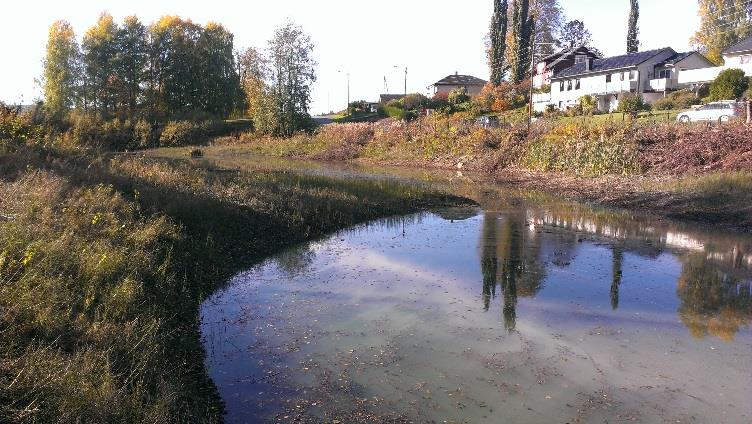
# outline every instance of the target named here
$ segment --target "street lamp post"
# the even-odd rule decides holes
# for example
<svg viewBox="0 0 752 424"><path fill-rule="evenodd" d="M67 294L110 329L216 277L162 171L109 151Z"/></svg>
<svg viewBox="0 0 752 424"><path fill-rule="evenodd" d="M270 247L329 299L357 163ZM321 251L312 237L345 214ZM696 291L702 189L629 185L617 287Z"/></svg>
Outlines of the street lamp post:
<svg viewBox="0 0 752 424"><path fill-rule="evenodd" d="M349 109L350 101L350 73L348 72L346 72L347 84L347 102L345 110L347 111ZM344 71L339 70L338 73L342 73Z"/></svg>

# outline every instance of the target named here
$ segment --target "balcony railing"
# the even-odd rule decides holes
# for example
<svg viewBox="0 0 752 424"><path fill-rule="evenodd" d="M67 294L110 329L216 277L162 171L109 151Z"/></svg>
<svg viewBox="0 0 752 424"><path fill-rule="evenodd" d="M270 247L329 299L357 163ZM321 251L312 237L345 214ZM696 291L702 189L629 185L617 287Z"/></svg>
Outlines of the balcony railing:
<svg viewBox="0 0 752 424"><path fill-rule="evenodd" d="M694 84L708 83L713 81L723 70L730 69L742 69L748 77L752 76L752 64L738 64L734 65L687 70L680 70L678 77L678 84L684 86Z"/></svg>
<svg viewBox="0 0 752 424"><path fill-rule="evenodd" d="M655 91L661 91L674 90L678 88L678 83L676 80L669 78L659 78L655 79L648 80L650 90Z"/></svg>

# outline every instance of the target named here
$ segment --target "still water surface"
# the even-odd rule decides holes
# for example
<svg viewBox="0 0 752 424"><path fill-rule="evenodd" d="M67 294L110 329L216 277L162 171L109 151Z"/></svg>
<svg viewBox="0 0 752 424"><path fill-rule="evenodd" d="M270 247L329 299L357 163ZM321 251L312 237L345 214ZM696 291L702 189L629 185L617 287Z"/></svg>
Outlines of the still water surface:
<svg viewBox="0 0 752 424"><path fill-rule="evenodd" d="M752 423L752 245L750 236L717 232L518 193L489 192L471 189L480 207L442 210L370 223L313 243L298 246L237 276L202 305L202 326L208 369L226 404L228 422L290 422L611 423L615 422Z"/></svg>

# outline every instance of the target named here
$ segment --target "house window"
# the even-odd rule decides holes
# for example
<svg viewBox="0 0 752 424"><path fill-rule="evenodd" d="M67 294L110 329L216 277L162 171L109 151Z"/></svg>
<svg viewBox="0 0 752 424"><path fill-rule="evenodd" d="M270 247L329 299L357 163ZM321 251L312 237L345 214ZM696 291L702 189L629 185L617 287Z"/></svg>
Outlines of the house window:
<svg viewBox="0 0 752 424"><path fill-rule="evenodd" d="M752 62L752 55L744 55L740 57L740 63L743 64L747 64L751 62Z"/></svg>
<svg viewBox="0 0 752 424"><path fill-rule="evenodd" d="M572 80L568 80L567 83L567 91L571 91L572 89Z"/></svg>
<svg viewBox="0 0 752 424"><path fill-rule="evenodd" d="M637 79L637 71L633 71L635 70L631 71L630 72L630 80L633 81Z"/></svg>
<svg viewBox="0 0 752 424"><path fill-rule="evenodd" d="M613 75L609 74L607 75L606 76L606 82L609 83L612 81L612 76Z"/></svg>
<svg viewBox="0 0 752 424"><path fill-rule="evenodd" d="M625 80L626 72L622 72L621 74L620 72L620 80L623 81Z"/></svg>
<svg viewBox="0 0 752 424"><path fill-rule="evenodd" d="M580 79L576 79L575 82L575 90L580 90L581 86L581 82Z"/></svg>
<svg viewBox="0 0 752 424"><path fill-rule="evenodd" d="M560 83L560 90L558 91L563 92L565 88L565 83L566 82L562 81Z"/></svg>
<svg viewBox="0 0 752 424"><path fill-rule="evenodd" d="M665 70L660 70L658 74L659 79L668 79L672 77L672 70L670 69L663 69Z"/></svg>

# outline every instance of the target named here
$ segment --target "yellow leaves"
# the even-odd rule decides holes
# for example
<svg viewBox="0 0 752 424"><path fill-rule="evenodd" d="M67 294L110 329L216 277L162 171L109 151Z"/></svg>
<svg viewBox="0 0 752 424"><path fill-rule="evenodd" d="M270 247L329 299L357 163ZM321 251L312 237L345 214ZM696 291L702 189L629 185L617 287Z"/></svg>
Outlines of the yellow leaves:
<svg viewBox="0 0 752 424"><path fill-rule="evenodd" d="M32 248L34 247L31 247L27 248L22 259L21 258L21 263L23 266L27 266L33 259L36 253L36 249Z"/></svg>

